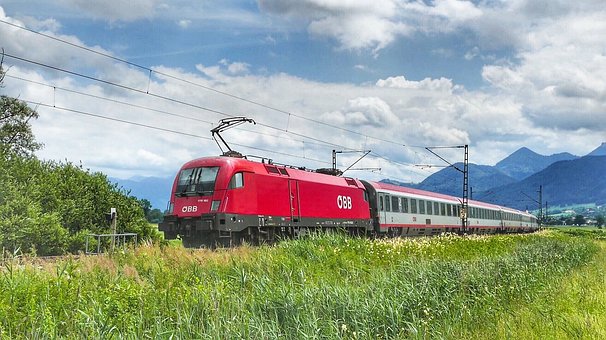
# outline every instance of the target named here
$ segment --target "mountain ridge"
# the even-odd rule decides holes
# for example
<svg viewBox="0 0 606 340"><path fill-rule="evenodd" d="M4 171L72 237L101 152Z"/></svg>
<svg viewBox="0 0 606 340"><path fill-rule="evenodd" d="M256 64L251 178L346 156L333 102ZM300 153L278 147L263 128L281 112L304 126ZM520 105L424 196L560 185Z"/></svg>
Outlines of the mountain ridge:
<svg viewBox="0 0 606 340"><path fill-rule="evenodd" d="M568 160L577 158L579 157L566 152L554 154L547 156L539 154L523 146L496 164L495 167L504 173L518 180L521 180L544 169L555 162L563 160Z"/></svg>

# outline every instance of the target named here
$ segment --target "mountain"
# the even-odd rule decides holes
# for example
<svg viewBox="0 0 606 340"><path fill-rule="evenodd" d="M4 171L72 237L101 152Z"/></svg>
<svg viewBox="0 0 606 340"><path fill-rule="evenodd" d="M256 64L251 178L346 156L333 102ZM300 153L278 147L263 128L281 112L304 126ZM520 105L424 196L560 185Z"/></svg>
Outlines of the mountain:
<svg viewBox="0 0 606 340"><path fill-rule="evenodd" d="M606 142L603 142L601 145L587 155L588 156L606 156Z"/></svg>
<svg viewBox="0 0 606 340"><path fill-rule="evenodd" d="M504 173L518 180L521 180L544 169L555 162L565 160L570 160L579 158L569 153L560 153L547 156L541 155L525 147L524 146L496 164L495 167Z"/></svg>
<svg viewBox="0 0 606 340"><path fill-rule="evenodd" d="M378 182L394 185L401 186L412 188L417 188L418 186L418 184L414 183L401 182L396 180L388 179L383 179Z"/></svg>
<svg viewBox="0 0 606 340"><path fill-rule="evenodd" d="M452 167L447 167L428 177L418 185L416 187L420 189L456 196L461 196L463 188L463 173ZM515 182L517 180L507 175L495 167L484 165L469 164L469 182L470 186L474 192L478 192L487 190L496 186L507 185ZM463 169L463 163L456 163L455 166L460 169Z"/></svg>
<svg viewBox="0 0 606 340"><path fill-rule="evenodd" d="M129 179L122 179L110 178L111 181L116 183L127 191L130 191L130 194L140 199L146 199L150 201L153 207L164 211L167 207L174 178L175 177L136 177Z"/></svg>
<svg viewBox="0 0 606 340"><path fill-rule="evenodd" d="M521 209L536 209L538 205L538 190L542 185L543 193L542 200L550 205L564 205L588 203L606 204L606 156L585 156L577 159L555 162L545 169L519 182L490 189L473 197L479 200Z"/></svg>

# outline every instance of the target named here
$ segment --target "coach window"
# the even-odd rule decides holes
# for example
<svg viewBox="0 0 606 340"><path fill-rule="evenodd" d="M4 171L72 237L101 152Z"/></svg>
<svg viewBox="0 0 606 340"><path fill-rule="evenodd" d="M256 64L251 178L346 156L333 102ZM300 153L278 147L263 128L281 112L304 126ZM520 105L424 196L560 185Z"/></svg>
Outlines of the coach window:
<svg viewBox="0 0 606 340"><path fill-rule="evenodd" d="M391 211L390 206L390 197L391 196L387 195L385 197L385 210L386 212L390 212Z"/></svg>
<svg viewBox="0 0 606 340"><path fill-rule="evenodd" d="M421 214L425 214L425 201L423 200L419 200L419 213Z"/></svg>
<svg viewBox="0 0 606 340"><path fill-rule="evenodd" d="M379 198L379 209L380 211L384 211L384 197L381 195Z"/></svg>
<svg viewBox="0 0 606 340"><path fill-rule="evenodd" d="M244 180L243 173L241 172L237 172L239 173L234 174L230 181L229 185L229 189L233 189L240 188L244 186Z"/></svg>
<svg viewBox="0 0 606 340"><path fill-rule="evenodd" d="M448 216L452 216L452 205L448 204L447 207L447 214Z"/></svg>
<svg viewBox="0 0 606 340"><path fill-rule="evenodd" d="M437 202L435 202L433 203L434 207L433 206L434 213L435 215L439 215L440 214L439 211L439 203Z"/></svg>
<svg viewBox="0 0 606 340"><path fill-rule="evenodd" d="M445 203L441 203L440 206L440 215L445 216L446 216L446 205Z"/></svg>
<svg viewBox="0 0 606 340"><path fill-rule="evenodd" d="M408 208L408 199L404 197L401 199L402 203L402 212L404 213L408 213L409 209Z"/></svg>
<svg viewBox="0 0 606 340"><path fill-rule="evenodd" d="M428 215L432 215L433 214L432 209L432 203L431 201L427 201L427 213Z"/></svg>
<svg viewBox="0 0 606 340"><path fill-rule="evenodd" d="M417 200L415 199L410 199L411 205L411 212L412 214L416 214L417 212Z"/></svg>
<svg viewBox="0 0 606 340"><path fill-rule="evenodd" d="M391 201L392 205L391 203L392 211L394 212L398 212L400 211L399 206L399 198L395 196L392 196Z"/></svg>

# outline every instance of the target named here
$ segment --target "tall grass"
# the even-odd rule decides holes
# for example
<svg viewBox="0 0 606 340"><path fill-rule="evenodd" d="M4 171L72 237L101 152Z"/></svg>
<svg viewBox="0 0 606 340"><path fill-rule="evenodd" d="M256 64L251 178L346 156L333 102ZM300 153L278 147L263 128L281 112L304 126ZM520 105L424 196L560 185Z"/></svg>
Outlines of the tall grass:
<svg viewBox="0 0 606 340"><path fill-rule="evenodd" d="M243 247L227 250L189 250L173 247L144 246L128 252L104 256L68 260L53 264L20 264L16 261L6 261L0 275L0 336L4 338L90 337L97 338L291 338L457 338L481 333L481 329L501 329L495 315L528 304L544 294L547 283L563 279L577 268L591 261L598 248L592 240L551 232L531 235L448 237L377 240L353 238L337 234L315 235L303 239L287 241L271 247Z"/></svg>

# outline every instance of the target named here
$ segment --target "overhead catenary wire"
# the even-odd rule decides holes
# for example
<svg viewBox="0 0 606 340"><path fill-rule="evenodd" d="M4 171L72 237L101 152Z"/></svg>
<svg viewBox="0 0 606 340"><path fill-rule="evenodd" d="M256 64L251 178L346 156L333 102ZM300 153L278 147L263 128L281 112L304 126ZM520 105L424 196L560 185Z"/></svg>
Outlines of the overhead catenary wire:
<svg viewBox="0 0 606 340"><path fill-rule="evenodd" d="M42 67L51 69L57 71L62 72L89 80L99 82L103 84L120 88L124 90L131 91L139 94L151 96L163 100L213 113L227 117L233 117L235 116L218 110L169 97L147 92L133 87L94 77L77 72L68 70L58 67L31 60L26 58L20 57L5 53L6 57L15 59L24 62L33 64ZM258 125L261 126L295 135L329 145L351 150L353 148L333 143L327 142L321 139L300 134L282 129L265 123L259 122Z"/></svg>
<svg viewBox="0 0 606 340"><path fill-rule="evenodd" d="M212 141L212 138L194 134L160 127L148 124L140 123L118 118L105 116L81 110L72 109L59 106L42 103L29 100L22 100L25 102L34 105L68 112L93 117L126 124L172 133ZM232 142L231 144L250 149L282 155L297 158L303 159L325 164L330 164L330 162L325 161L304 156L300 156L288 153L247 145Z"/></svg>
<svg viewBox="0 0 606 340"><path fill-rule="evenodd" d="M157 109L146 106L131 103L107 97L84 92L46 83L7 74L5 77L54 89L53 96L57 90L97 99L113 103L150 111L175 117L201 122L213 126L217 123L189 116L178 114L164 110ZM307 144L325 147L338 147L347 148L344 146L325 141L312 137L292 132L290 134L315 141L317 142L311 142L301 139L289 138L290 140ZM284 137L273 134L241 128L237 127L236 130L243 131L255 134L273 137L274 138L282 138ZM261 125L272 129L276 129L281 132L287 132L280 129L265 125Z"/></svg>
<svg viewBox="0 0 606 340"><path fill-rule="evenodd" d="M356 148L348 147L334 143L331 143L321 139L294 132L289 129L291 117L294 117L364 137L366 140L371 139L404 147L417 148L426 148L426 146L416 145L408 145L398 142L365 134L360 132L307 117L303 116L265 104L216 89L212 87L188 80L135 63L114 56L88 47L73 43L63 39L2 20L0 22L2 23L40 35L45 37L100 56L146 71L149 75L146 90L136 88L93 77L80 73L63 69L24 58L12 55L6 56L43 67L47 67L51 69L98 82L147 95L210 112L220 115L229 117L234 116L221 111L169 97L156 94L150 92L151 79L153 74L183 82L190 85L202 88L239 100L265 108L288 115L288 124L285 129L279 128L268 124L260 123L259 125L318 142L319 143L313 143L290 138L291 140L309 144L323 146L328 145L351 150ZM191 117L181 116L183 118L196 120L207 123L212 125L214 123ZM394 164L394 162L381 156L376 156ZM414 165L404 163L400 163L400 165L413 167ZM116 101L118 103L129 105L129 103ZM273 137L280 137L274 135L266 134L264 134ZM258 133L250 130L243 130L254 133Z"/></svg>
<svg viewBox="0 0 606 340"><path fill-rule="evenodd" d="M215 123L213 122L197 118L174 113L145 106L131 103L107 97L97 95L54 85L49 84L34 80L28 79L22 77L14 76L6 74L6 78L10 78L42 86L51 88L55 91L58 90L79 95L97 99L136 108L172 116L195 121L206 123L212 125Z"/></svg>
<svg viewBox="0 0 606 340"><path fill-rule="evenodd" d="M63 72L76 76L82 77L89 80L116 87L137 93L154 97L183 105L229 117L233 117L233 115L217 110L203 106L168 97L155 94L132 87L97 78L50 65L5 53L5 56L42 67L48 68L56 71ZM329 142L316 138L308 136L291 131L287 131L267 124L259 123L259 125L265 127L312 140L331 146L350 150L355 149L349 147ZM271 150L263 149L240 144L233 144L239 146L262 151L310 160L326 164L331 163L311 158L296 156L291 154L278 152ZM34 81L42 85L52 87L55 91L60 88L54 85L46 84ZM127 105L136 105L115 100L107 98L111 101ZM394 164L397 164L392 161L379 155L375 155L375 157L382 158ZM101 118L105 116L88 113L87 116L96 116ZM167 129L157 128L157 130L161 130L169 132L174 132ZM402 163L398 165L411 166L410 164ZM206 123L213 124L212 122L201 120ZM75 93L81 91L69 90ZM136 125L145 126L141 124L133 124ZM193 135L196 138L201 136ZM43 105L49 107L51 105Z"/></svg>
<svg viewBox="0 0 606 340"><path fill-rule="evenodd" d="M166 114L182 118L198 120L212 125L212 122L201 120L195 118L171 113L167 111L160 110L109 98L53 85L12 75L7 75L8 78L14 79L39 85L51 88L54 90L59 90L77 94L124 105ZM151 125L138 123L78 110L63 107L59 107L54 103L51 105L29 100L25 100L26 102L45 107L49 107L64 111L110 120L153 129L168 132L199 138L210 140L210 138L198 135L185 133L179 131L156 127ZM330 164L324 161L307 157L302 157L290 154L234 143L236 145L262 151L309 160L326 164ZM347 148L343 146L333 143L322 141L322 144L318 143L313 143L303 140L290 139L298 142L327 147L329 146ZM383 159L391 163L406 166L411 166L411 164L393 161L383 156L373 153L373 157ZM237 128L247 132L281 138L278 136L266 133ZM302 137L315 140L315 138L295 133L291 133Z"/></svg>
<svg viewBox="0 0 606 340"><path fill-rule="evenodd" d="M243 97L205 85L163 72L155 70L149 67L134 63L124 59L113 56L113 55L96 50L47 34L13 23L0 19L1 23L39 35L68 45L121 63L141 69L149 73L149 81L153 73L168 78L175 80L210 91L238 100L277 112L287 115L290 121L291 116L343 131L379 141L397 145L405 146L401 143L374 136L369 135L353 130L297 114L281 109ZM144 93L149 93L149 83L147 91L140 91ZM285 130L288 131L288 125Z"/></svg>

